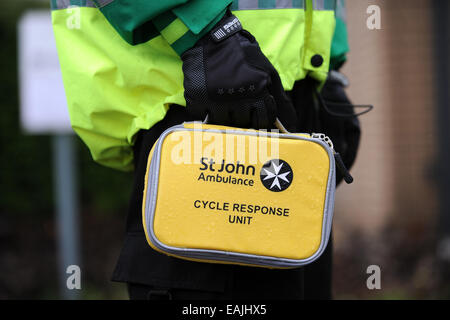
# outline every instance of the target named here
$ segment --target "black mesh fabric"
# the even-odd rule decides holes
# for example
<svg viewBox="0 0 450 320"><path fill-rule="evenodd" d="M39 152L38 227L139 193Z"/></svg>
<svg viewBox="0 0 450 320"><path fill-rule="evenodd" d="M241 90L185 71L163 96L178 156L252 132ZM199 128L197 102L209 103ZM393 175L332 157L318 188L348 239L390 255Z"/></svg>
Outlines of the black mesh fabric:
<svg viewBox="0 0 450 320"><path fill-rule="evenodd" d="M183 65L185 95L188 112L198 120L202 120L208 115L209 123L259 129L268 129L273 128L276 117L283 118L283 123L288 129L295 130L296 120L295 110L286 95L277 72L261 51L259 45L251 34L243 29L219 41L208 34L198 42L196 46L188 50L182 55Z"/></svg>
<svg viewBox="0 0 450 320"><path fill-rule="evenodd" d="M185 88L185 98L188 106L197 103L207 106L208 102L208 98L206 90L206 81L205 70L203 60L203 47L197 47L187 51L183 56L185 59L191 62L189 63L184 63L183 68ZM192 113L201 119L206 117L207 110L199 108Z"/></svg>

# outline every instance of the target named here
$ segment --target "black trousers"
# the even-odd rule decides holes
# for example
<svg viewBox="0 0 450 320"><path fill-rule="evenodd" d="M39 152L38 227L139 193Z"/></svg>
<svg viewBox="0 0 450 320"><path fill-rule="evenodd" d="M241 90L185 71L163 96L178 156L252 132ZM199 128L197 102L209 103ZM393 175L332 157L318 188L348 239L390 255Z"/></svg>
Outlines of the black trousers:
<svg viewBox="0 0 450 320"><path fill-rule="evenodd" d="M283 270L275 270L262 268L194 262L170 257L155 251L147 244L141 221L141 208L147 159L151 148L164 130L174 125L193 120L184 107L172 105L163 120L154 125L150 130L141 131L138 135L134 148L135 169L133 190L128 212L125 242L112 278L113 281L126 282L131 299L281 299L331 299L332 249L332 239L322 256L315 262L302 268ZM308 83L298 83L290 94L304 124L299 123L299 132L304 127L309 126L302 132L320 132L316 128L326 122L321 119L320 111L308 105L312 102L305 99L303 92L311 92L304 88ZM335 132L344 132L341 128Z"/></svg>
<svg viewBox="0 0 450 320"><path fill-rule="evenodd" d="M181 289L174 287L166 287L128 283L127 286L129 297L133 300L243 300L247 299L254 300L290 300L294 299L315 300L328 300L332 298L331 289L331 271L332 248L330 244L322 256L317 261L310 265L297 270L294 274L297 281L292 285L286 287L283 273L276 276L282 280L275 283L269 280L275 275L270 272L252 272L256 270L242 270L238 266L233 272L233 278L222 292L202 290L197 290Z"/></svg>

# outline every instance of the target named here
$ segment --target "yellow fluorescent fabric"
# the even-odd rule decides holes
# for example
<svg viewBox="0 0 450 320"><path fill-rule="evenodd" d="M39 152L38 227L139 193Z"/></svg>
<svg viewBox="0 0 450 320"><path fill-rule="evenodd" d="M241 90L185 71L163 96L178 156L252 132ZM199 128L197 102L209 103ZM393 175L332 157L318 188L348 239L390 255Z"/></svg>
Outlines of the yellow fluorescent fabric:
<svg viewBox="0 0 450 320"><path fill-rule="evenodd" d="M268 58L277 70L284 86L285 90L292 90L295 81L301 79L305 78L307 71L303 67L303 55L305 24L305 13L304 9L269 9L265 10L245 10L233 12L242 22L244 28L254 35L260 45L263 52Z"/></svg>
<svg viewBox="0 0 450 320"><path fill-rule="evenodd" d="M67 24L69 18L73 19L73 10L64 9L52 11L52 20L72 125L74 129L89 148L94 159L101 164L121 170L131 170L133 157L132 150L135 134L142 129L148 129L163 118L170 104L184 105L182 64L180 59L166 40L159 36L144 44L132 46L123 41L97 8L80 7L78 17L80 21L80 28L69 28ZM296 80L302 79L310 72L323 82L329 61L329 54L334 25L333 11L319 12L314 23L306 21L304 9L269 9L267 10L246 10L234 12L241 20L245 28L255 35L262 49L279 73L285 90L291 90ZM315 52L323 53L324 65L317 71L307 63ZM307 41L308 48L305 47L305 26L312 23L310 29L317 33ZM176 24L168 28L177 28Z"/></svg>
<svg viewBox="0 0 450 320"><path fill-rule="evenodd" d="M79 16L80 20L80 29L71 29L67 27L67 20L71 13L66 10L52 10L52 19L72 126L77 133L90 149L94 160L104 165L123 170L131 170L133 157L131 147L134 135L141 129L148 129L164 117L169 104L185 104L183 95L181 61L165 40L160 36L144 44L132 46L124 42L96 8L81 7Z"/></svg>
<svg viewBox="0 0 450 320"><path fill-rule="evenodd" d="M314 142L294 139L284 139L279 141L279 155L271 154L271 138L227 133L226 139L222 133L211 132L175 131L163 139L160 156L158 182L156 186L148 186L149 176L156 174L154 169L151 173L149 169L155 149L149 155L143 202L143 223L149 244L158 251L162 251L153 244L149 235L148 204L154 200L147 200L150 192L157 190L156 205L154 213L153 230L157 239L164 244L172 247L217 250L298 260L311 258L318 250L322 242L327 186L329 182L330 159L327 150L322 146ZM288 162L291 168L291 185L281 192L270 191L261 181L260 174L265 163L275 158ZM282 208L285 215L241 212L233 210L235 204L253 205ZM253 186L206 181L200 178L202 173L206 176L219 174L224 177L231 177L254 180ZM246 166L254 166L255 174L249 169L248 174L219 171L223 159L225 164L238 162ZM199 170L205 166L199 161L202 157L215 160L215 172L208 169ZM199 201L214 201L214 209L198 207ZM236 217L252 217L245 223L231 223L229 219ZM255 154L251 152L250 146L256 146L257 159L253 158ZM209 129L221 128L216 126L203 126ZM222 152L212 152L212 147ZM195 144L201 140L201 147ZM240 148L245 145L245 153ZM223 208L228 202L228 209Z"/></svg>
<svg viewBox="0 0 450 320"><path fill-rule="evenodd" d="M330 64L330 56L332 39L335 26L334 11L313 11L306 14L312 16L312 23L308 25L310 29L306 37L305 42L304 64L303 67L310 72L310 76L322 82L326 80ZM311 58L316 55L320 55L325 58L323 64L319 67L315 67L311 65Z"/></svg>
<svg viewBox="0 0 450 320"><path fill-rule="evenodd" d="M175 19L174 21L163 30L161 31L161 35L171 44L173 43L184 35L189 30L183 22L179 19Z"/></svg>

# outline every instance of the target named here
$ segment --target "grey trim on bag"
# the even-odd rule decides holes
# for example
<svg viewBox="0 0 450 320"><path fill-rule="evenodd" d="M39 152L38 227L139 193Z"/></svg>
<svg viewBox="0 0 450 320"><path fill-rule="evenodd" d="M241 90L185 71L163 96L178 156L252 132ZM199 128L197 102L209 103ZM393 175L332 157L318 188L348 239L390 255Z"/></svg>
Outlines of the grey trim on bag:
<svg viewBox="0 0 450 320"><path fill-rule="evenodd" d="M178 131L204 131L201 129L185 128L183 124L171 127L164 131L156 143L149 169L149 176L147 184L147 193L145 201L145 220L147 232L150 240L155 247L162 251L176 256L195 259L239 263L250 265L279 268L293 268L303 266L313 262L321 256L328 243L331 231L334 207L335 187L335 164L333 152L329 146L320 139L308 138L291 134L275 134L267 132L251 132L227 129L226 132L236 134L254 136L275 136L279 138L285 138L302 140L315 142L322 146L327 152L330 160L330 167L326 192L325 197L325 202L320 246L316 252L308 258L300 260L225 251L219 250L202 249L180 248L166 245L157 239L153 228L154 216L156 205L157 193L159 176L160 158L163 141L170 133ZM212 129L205 129L209 132L222 133L226 130Z"/></svg>

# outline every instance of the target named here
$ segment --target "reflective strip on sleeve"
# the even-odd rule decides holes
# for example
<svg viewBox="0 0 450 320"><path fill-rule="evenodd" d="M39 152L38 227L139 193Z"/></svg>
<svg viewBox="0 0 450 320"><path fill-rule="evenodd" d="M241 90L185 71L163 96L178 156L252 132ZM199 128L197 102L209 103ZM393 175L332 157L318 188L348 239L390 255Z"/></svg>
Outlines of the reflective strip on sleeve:
<svg viewBox="0 0 450 320"><path fill-rule="evenodd" d="M337 0L336 7L336 17L341 19L342 21L346 22L347 20L346 9L345 4L345 0Z"/></svg>
<svg viewBox="0 0 450 320"><path fill-rule="evenodd" d="M238 1L234 1L235 4L236 2L239 10L254 9L258 8L258 0L240 0Z"/></svg>
<svg viewBox="0 0 450 320"><path fill-rule="evenodd" d="M266 9L276 9L299 8L305 8L305 0L234 0L231 6L231 10L245 10Z"/></svg>
<svg viewBox="0 0 450 320"><path fill-rule="evenodd" d="M291 0L276 0L276 8L293 8L293 1Z"/></svg>
<svg viewBox="0 0 450 320"><path fill-rule="evenodd" d="M325 11L334 11L336 8L336 0L313 0L313 8L314 10Z"/></svg>
<svg viewBox="0 0 450 320"><path fill-rule="evenodd" d="M70 6L89 7L96 7L96 6L92 0L51 0L51 8L52 10L65 9L69 8ZM105 0L108 1L114 1L112 0Z"/></svg>
<svg viewBox="0 0 450 320"><path fill-rule="evenodd" d="M109 4L115 0L95 0L94 2L96 3L97 7L101 8Z"/></svg>

